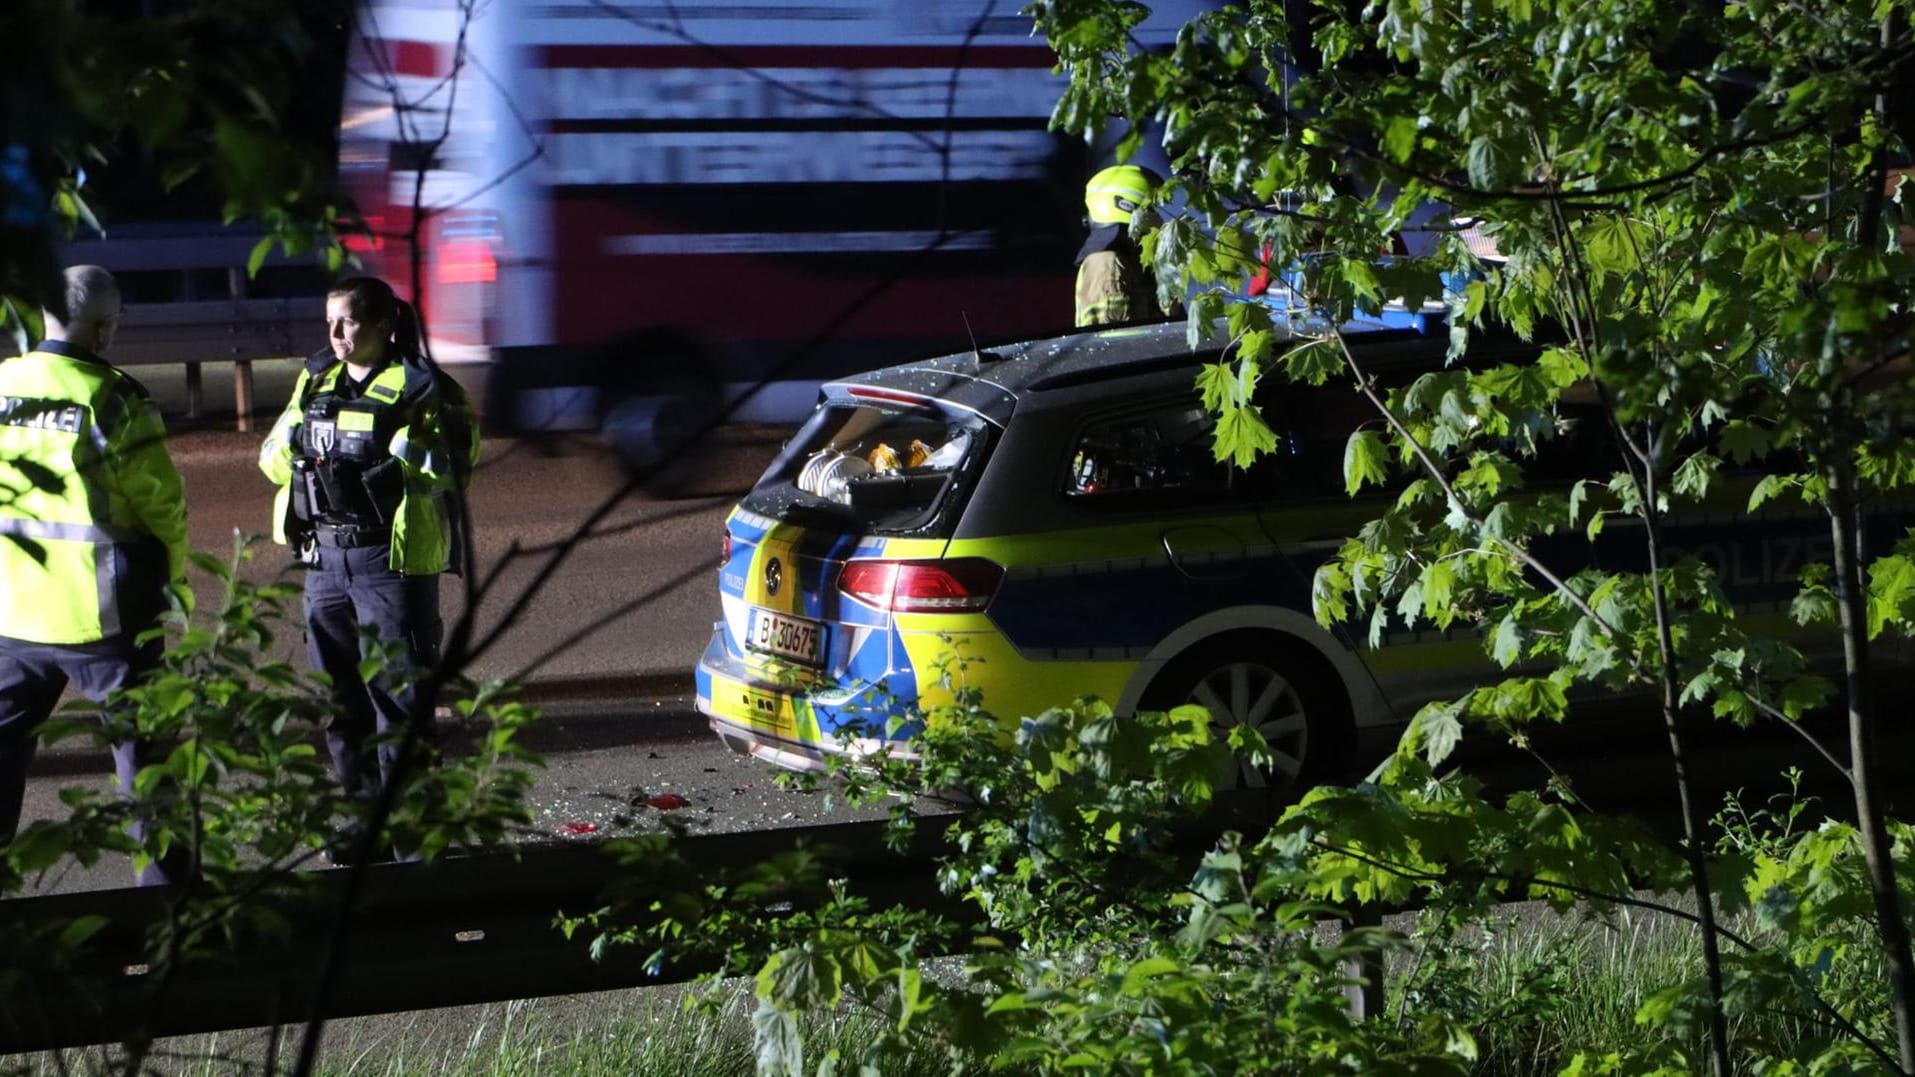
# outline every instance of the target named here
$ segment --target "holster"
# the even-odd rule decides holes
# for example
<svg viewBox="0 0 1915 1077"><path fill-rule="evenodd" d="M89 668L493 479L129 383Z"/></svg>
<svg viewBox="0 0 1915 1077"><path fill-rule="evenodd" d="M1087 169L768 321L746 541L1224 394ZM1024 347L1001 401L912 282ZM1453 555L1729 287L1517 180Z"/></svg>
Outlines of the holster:
<svg viewBox="0 0 1915 1077"><path fill-rule="evenodd" d="M323 496L323 515L356 517L363 513L364 507L360 502L364 491L350 488L345 482L340 481L337 468L323 464L313 469L312 474L316 477L319 491Z"/></svg>
<svg viewBox="0 0 1915 1077"><path fill-rule="evenodd" d="M114 547L120 562L115 573L115 597L126 633L134 633L153 626L167 607L166 588L169 578L166 544L148 533Z"/></svg>
<svg viewBox="0 0 1915 1077"><path fill-rule="evenodd" d="M319 502L314 473L309 461L295 458L293 465L293 474L290 486L290 507L292 516L300 521L310 520L318 514Z"/></svg>
<svg viewBox="0 0 1915 1077"><path fill-rule="evenodd" d="M404 493L404 477L401 463L395 458L390 458L362 472L359 477L373 516L381 526L390 525Z"/></svg>

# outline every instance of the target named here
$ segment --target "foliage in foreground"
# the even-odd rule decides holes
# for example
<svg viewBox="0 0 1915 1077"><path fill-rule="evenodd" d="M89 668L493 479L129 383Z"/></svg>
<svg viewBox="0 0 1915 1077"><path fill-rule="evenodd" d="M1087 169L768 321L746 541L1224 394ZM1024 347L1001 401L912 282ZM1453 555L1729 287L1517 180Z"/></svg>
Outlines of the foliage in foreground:
<svg viewBox="0 0 1915 1077"><path fill-rule="evenodd" d="M1623 1042L1639 1033L1634 1016L1655 985L1695 974L1701 961L1692 930L1663 916L1625 911L1609 922L1578 920L1526 905L1457 934L1439 956L1426 946L1406 945L1390 963L1391 1006L1469 1014L1480 1052L1472 1072L1499 1076L1553 1072L1577 1044ZM751 1014L756 1005L754 981L742 978L706 987L690 1012L676 993L641 991L619 999L597 996L560 1006L515 1002L486 1007L471 1026L423 1015L334 1023L316 1071L322 1077L533 1075L540 1077L746 1075L756 1070ZM888 1019L847 999L836 1012L797 1015L806 1050L821 1057L832 1049L852 1060L892 1030ZM235 1058L264 1057L263 1032L156 1043L151 1058L177 1077L226 1074ZM23 1077L119 1073L118 1053L73 1051L4 1068ZM928 1041L902 1045L877 1068L888 1077L918 1077L951 1072L945 1053ZM1790 1036L1792 1019L1778 1016L1764 1034ZM931 977L962 962L954 959L926 966Z"/></svg>
<svg viewBox="0 0 1915 1077"><path fill-rule="evenodd" d="M1597 817L1548 794L1487 799L1465 775L1435 775L1409 745L1371 783L1314 792L1260 837L1229 831L1213 843L1212 784L1233 747L1213 740L1195 707L1123 720L1087 699L1024 721L1010 740L967 688L957 702L931 722L922 763L882 762L839 775L851 797L894 797L897 839L947 825L952 854L937 871L938 886L964 903L960 914L873 909L832 880L828 861L802 856L694 887L660 881L695 877L662 835L626 846L647 883L599 913L566 921L600 945L644 946L655 963L704 962L714 977L756 976L756 1062L761 1073L891 1072L897 1058L941 1057L953 1072L1065 1073L1412 1072L1689 1072L1706 1053L1705 1008L1682 857L1628 822ZM1737 1067L1762 1072L1871 1072L1880 1064L1887 981L1870 939L1867 887L1850 827L1824 822L1805 858L1783 810L1723 816L1723 850L1763 881L1736 898L1728 1019L1737 1031ZM1394 971L1387 1013L1367 1021L1351 1018L1345 993L1358 962L1383 956ZM800 1019L841 1008L869 1014L883 1033L856 1047L808 1042ZM1360 909L1422 907L1413 933L1344 925ZM922 816L907 806L928 790L969 790L963 814ZM961 973L927 976L929 958L960 954ZM1512 903L1527 903L1520 934L1506 929ZM1498 949L1502 938L1522 938L1527 952ZM1649 935L1650 944L1593 943Z"/></svg>
<svg viewBox="0 0 1915 1077"><path fill-rule="evenodd" d="M66 816L32 822L0 851L0 895L19 895L31 881L74 861L91 866L103 857L131 856L136 865L184 851L199 868L190 885L168 887L164 912L147 937L145 990L165 993L175 970L284 937L297 926L285 920L284 909L310 909L322 853L333 834L367 820L373 806L342 796L318 737L332 709L324 676L295 669L278 659L276 641L300 588L287 583L251 584L238 573L252 549L238 538L229 561L195 553L194 562L225 584L228 597L210 622L169 629L162 669L108 701L106 723L82 700L40 732L47 743L73 739L99 748L128 737L148 746L148 762L136 775L133 800L118 797L103 780L61 790ZM483 687L455 705L463 720L482 726L471 753L443 759L429 748L403 783L374 848L398 848L430 861L451 849L496 844L528 819L523 801L539 759L516 739L535 714L497 685ZM31 1028L34 990L88 954L88 942L111 924L86 917L31 938L16 924L0 928L0 992L7 1021ZM140 1072L147 1042L137 1037L126 1046L125 1072ZM370 642L365 674L376 676L386 659ZM137 841L126 828L135 821L144 831Z"/></svg>

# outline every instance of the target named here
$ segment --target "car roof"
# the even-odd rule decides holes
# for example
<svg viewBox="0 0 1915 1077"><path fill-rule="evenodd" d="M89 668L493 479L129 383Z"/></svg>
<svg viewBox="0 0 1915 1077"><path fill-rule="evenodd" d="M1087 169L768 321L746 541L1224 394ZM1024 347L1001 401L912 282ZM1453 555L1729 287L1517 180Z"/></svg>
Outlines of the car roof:
<svg viewBox="0 0 1915 1077"><path fill-rule="evenodd" d="M1220 322L1192 349L1186 321L1180 320L1069 333L941 356L885 368L828 383L824 388L827 397L868 396L871 389L905 398L927 398L943 405L974 412L1001 426L1021 399L1043 392L1215 361L1229 340ZM1369 323L1352 323L1344 331L1375 344L1398 340L1420 355L1442 355L1444 335ZM1291 335L1285 322L1279 318L1275 327L1283 340Z"/></svg>

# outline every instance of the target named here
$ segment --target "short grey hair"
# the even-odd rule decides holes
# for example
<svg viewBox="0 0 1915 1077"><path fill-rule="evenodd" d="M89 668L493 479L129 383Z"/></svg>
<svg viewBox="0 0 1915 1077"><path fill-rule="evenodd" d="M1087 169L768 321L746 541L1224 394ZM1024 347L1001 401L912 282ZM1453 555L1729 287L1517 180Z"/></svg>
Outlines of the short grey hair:
<svg viewBox="0 0 1915 1077"><path fill-rule="evenodd" d="M75 326L116 316L121 312L122 301L119 285L110 272L98 265L79 265L65 269L65 312L50 310L43 312L50 330L67 330Z"/></svg>

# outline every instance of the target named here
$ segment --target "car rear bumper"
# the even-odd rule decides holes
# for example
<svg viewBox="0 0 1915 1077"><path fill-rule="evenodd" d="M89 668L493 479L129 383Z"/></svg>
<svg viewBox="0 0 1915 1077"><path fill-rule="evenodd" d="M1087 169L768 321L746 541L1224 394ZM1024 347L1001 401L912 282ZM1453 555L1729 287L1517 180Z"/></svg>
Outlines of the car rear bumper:
<svg viewBox="0 0 1915 1077"><path fill-rule="evenodd" d="M773 683L754 676L744 662L727 652L721 625L695 669L696 708L707 717L714 732L735 749L787 769L822 772L829 757L862 758L881 752L897 757L915 758L914 739L920 726L910 715L916 699L905 699L872 682L837 682L812 688Z"/></svg>

